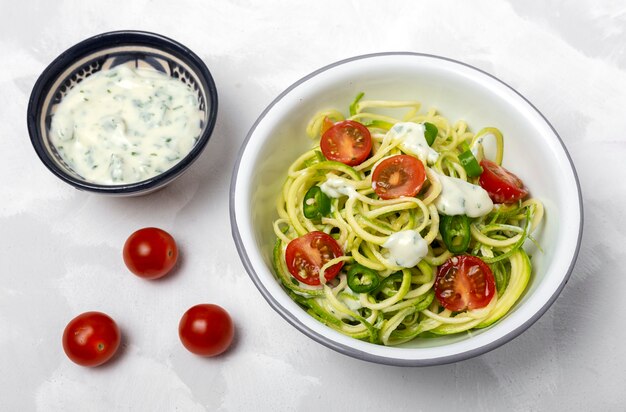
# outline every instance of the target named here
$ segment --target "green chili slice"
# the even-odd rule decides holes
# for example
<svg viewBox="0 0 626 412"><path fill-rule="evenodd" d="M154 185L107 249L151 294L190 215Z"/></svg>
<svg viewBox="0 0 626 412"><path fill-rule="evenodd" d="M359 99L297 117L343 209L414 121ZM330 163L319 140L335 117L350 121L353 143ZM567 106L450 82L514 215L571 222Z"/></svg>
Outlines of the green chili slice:
<svg viewBox="0 0 626 412"><path fill-rule="evenodd" d="M353 292L358 293L368 293L376 289L380 283L380 279L376 271L359 264L355 264L348 270L348 285Z"/></svg>
<svg viewBox="0 0 626 412"><path fill-rule="evenodd" d="M309 219L314 219L326 216L330 213L330 198L323 192L319 186L312 186L305 195L303 201L303 212L305 217Z"/></svg>
<svg viewBox="0 0 626 412"><path fill-rule="evenodd" d="M453 253L463 253L468 247L471 239L470 226L470 219L465 215L456 215L454 216L440 215L440 230L445 244L449 251Z"/></svg>
<svg viewBox="0 0 626 412"><path fill-rule="evenodd" d="M438 128L433 124L425 121L424 125L425 129L424 136L429 146L432 146L438 134Z"/></svg>
<svg viewBox="0 0 626 412"><path fill-rule="evenodd" d="M468 144L465 142L460 145L462 150L462 153L458 155L458 159L469 177L476 177L480 175L483 171L477 160L471 150Z"/></svg>

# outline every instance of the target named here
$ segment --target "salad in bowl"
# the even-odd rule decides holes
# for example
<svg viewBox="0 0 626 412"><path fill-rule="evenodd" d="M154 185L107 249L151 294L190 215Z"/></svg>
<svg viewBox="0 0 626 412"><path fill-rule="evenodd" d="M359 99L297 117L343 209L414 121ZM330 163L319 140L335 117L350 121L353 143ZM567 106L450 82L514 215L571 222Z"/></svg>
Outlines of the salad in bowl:
<svg viewBox="0 0 626 412"><path fill-rule="evenodd" d="M312 339L336 351L363 360L400 366L422 366L458 361L487 352L515 338L541 317L562 291L574 266L582 233L582 200L575 169L560 137L540 111L510 86L473 66L442 57L413 53L380 53L346 59L317 70L286 89L258 116L240 150L231 181L230 213L233 238L245 269L267 303L294 327Z"/></svg>

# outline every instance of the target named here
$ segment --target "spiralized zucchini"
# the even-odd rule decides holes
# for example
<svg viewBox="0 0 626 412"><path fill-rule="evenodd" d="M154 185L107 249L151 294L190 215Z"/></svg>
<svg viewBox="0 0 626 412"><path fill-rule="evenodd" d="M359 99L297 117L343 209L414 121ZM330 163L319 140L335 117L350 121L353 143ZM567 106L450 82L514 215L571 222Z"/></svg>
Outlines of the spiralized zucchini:
<svg viewBox="0 0 626 412"><path fill-rule="evenodd" d="M276 204L278 216L273 225L277 240L274 251L274 267L277 277L291 297L312 316L329 327L354 338L385 345L397 345L419 337L456 333L488 326L506 314L523 293L530 278L530 262L523 247L540 223L543 215L543 206L538 200L530 198L511 205L497 204L489 214L470 220L471 240L465 253L480 257L489 265L495 277L497 293L486 307L454 313L441 306L434 293L437 268L454 255L446 249L439 228L440 217L434 203L443 188L435 173L463 179L477 185L478 177L469 179L458 158L462 145L469 145L479 161L484 156L483 139L487 134L493 136L497 148L495 162L501 164L504 140L497 128L485 128L474 135L464 121L451 123L433 108L421 113L418 101L393 101L363 100L360 94L350 107L349 120L355 120L367 126L372 136L373 144L371 157L354 167L324 159L319 147L320 130L326 116L336 122L344 119L344 115L336 110L320 111L308 124L306 132L316 143L289 167L286 180ZM426 165L426 183L417 196L385 200L378 198L372 188L372 169L381 159L403 153L397 142L384 136L398 122L432 123L438 128L438 133L431 147L439 153L438 159L430 166ZM288 271L285 259L285 249L290 241L311 231L322 231L334 237L342 248L345 256L328 263L322 270L342 260L345 265L336 278L319 286L311 286L298 282ZM303 198L311 187L322 183L331 177L345 179L356 191L355 195L331 199L331 214L320 219L307 219L303 213ZM404 230L417 230L428 245L428 253L414 268L399 267L389 258L383 245L392 234ZM369 293L354 293L347 283L347 271L355 263L376 271L382 281L381 286ZM390 112L397 113L396 117L388 116Z"/></svg>

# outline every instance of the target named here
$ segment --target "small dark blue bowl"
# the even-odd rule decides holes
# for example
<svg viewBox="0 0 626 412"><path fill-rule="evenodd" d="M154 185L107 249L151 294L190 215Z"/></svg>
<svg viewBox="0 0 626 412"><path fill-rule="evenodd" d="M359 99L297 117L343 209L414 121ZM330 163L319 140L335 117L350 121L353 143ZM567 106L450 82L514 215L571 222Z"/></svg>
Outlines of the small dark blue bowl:
<svg viewBox="0 0 626 412"><path fill-rule="evenodd" d="M117 31L100 34L80 42L57 57L43 72L35 84L30 97L27 114L28 129L33 146L40 159L49 170L61 179L78 189L103 194L123 196L131 196L149 193L165 186L183 173L199 156L208 142L216 122L218 102L216 86L208 69L202 60L192 51L178 42L158 34L138 31ZM129 65L133 67L152 67L191 86L197 93L198 107L202 114L201 125L201 133L191 151L178 163L170 169L156 176L139 182L117 185L106 185L89 182L69 167L63 160L50 140L49 132L52 118L57 106L72 88L84 79L97 72L115 67L120 65Z"/></svg>

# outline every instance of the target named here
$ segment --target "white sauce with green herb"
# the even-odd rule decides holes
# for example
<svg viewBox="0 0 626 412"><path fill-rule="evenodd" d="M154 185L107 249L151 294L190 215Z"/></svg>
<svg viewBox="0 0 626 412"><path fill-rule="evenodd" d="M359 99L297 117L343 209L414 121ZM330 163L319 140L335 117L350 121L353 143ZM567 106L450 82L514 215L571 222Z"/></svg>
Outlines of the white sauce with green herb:
<svg viewBox="0 0 626 412"><path fill-rule="evenodd" d="M50 138L63 160L77 173L90 182L102 184L121 184L138 182L159 174L171 168L190 152L200 134L201 113L198 108L197 94L184 83L154 70L146 69L134 69L124 66L118 66L110 70L103 70L88 77L71 89L58 106L53 115Z"/></svg>
<svg viewBox="0 0 626 412"><path fill-rule="evenodd" d="M428 253L428 245L417 230L403 230L395 233L390 236L382 246L388 250L387 257L398 266L407 268L416 266Z"/></svg>
<svg viewBox="0 0 626 412"><path fill-rule="evenodd" d="M425 138L425 125L412 122L398 122L388 131L387 136L393 141L400 141L399 148L406 153L412 154L420 159L424 163L432 164L436 162L440 154L429 146Z"/></svg>
<svg viewBox="0 0 626 412"><path fill-rule="evenodd" d="M436 173L442 185L442 190L440 194L436 199L434 203L440 213L451 216L458 215L466 215L469 217L478 217L488 214L493 208L493 203L488 194L481 186L475 185L460 179L447 176Z"/></svg>
<svg viewBox="0 0 626 412"><path fill-rule="evenodd" d="M348 183L347 183L345 179L337 178L333 177L329 177L325 182L321 184L320 188L328 197L333 198L339 198L343 196L356 196L356 191L354 187Z"/></svg>

